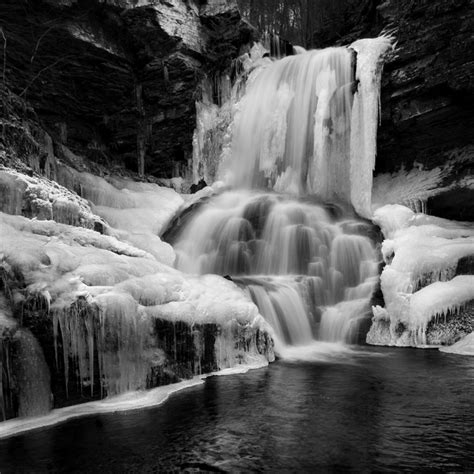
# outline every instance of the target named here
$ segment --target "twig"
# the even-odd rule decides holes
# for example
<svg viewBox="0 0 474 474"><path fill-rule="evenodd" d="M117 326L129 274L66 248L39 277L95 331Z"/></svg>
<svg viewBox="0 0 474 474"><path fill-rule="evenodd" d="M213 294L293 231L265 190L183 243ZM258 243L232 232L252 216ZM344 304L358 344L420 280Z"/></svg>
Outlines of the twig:
<svg viewBox="0 0 474 474"><path fill-rule="evenodd" d="M22 97L37 78L44 72L52 68L62 61L66 60L69 56L66 56L59 58L51 64L41 69L31 80L25 87L21 93L20 92L19 97Z"/></svg>
<svg viewBox="0 0 474 474"><path fill-rule="evenodd" d="M7 46L7 39L5 35L4 31L2 27L0 27L0 33L3 39L3 68L2 73L3 83L4 89L6 86L6 62L7 56L6 58Z"/></svg>
<svg viewBox="0 0 474 474"><path fill-rule="evenodd" d="M40 44L42 40L56 25L54 23L53 25L46 29L40 36L37 41L32 55L30 59L30 64L32 64L35 58L39 48Z"/></svg>
<svg viewBox="0 0 474 474"><path fill-rule="evenodd" d="M6 126L5 122L7 115L6 80L6 62L7 56L6 58L7 46L7 40L6 36L2 27L0 27L0 33L3 39L3 57L2 80L3 80L2 102L3 108L2 113L4 114L4 118L2 121L2 139L4 142L5 138Z"/></svg>

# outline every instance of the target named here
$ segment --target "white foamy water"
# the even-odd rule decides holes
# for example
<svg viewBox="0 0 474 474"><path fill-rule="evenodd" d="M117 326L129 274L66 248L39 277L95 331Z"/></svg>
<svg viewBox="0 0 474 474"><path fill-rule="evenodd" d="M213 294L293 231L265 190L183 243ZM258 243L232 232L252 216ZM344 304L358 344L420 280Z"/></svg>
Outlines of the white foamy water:
<svg viewBox="0 0 474 474"><path fill-rule="evenodd" d="M378 267L376 250L371 240L362 233L368 229L366 224L354 218L336 219L321 205L307 203L276 194L255 193L248 191L230 191L215 197L200 209L182 231L174 246L177 256L177 267L182 271L195 274L216 273L229 276L245 289L275 333L277 353L286 345L305 345L316 339L337 342L357 342L360 323L368 316L370 299L377 283Z"/></svg>
<svg viewBox="0 0 474 474"><path fill-rule="evenodd" d="M340 342L314 341L308 344L297 346L287 346L282 349L280 353L280 358L286 362L292 362L296 363L301 362L332 363L350 364L357 363L358 359L370 357L382 357L390 355L377 352L373 352L361 350L360 347L353 346Z"/></svg>

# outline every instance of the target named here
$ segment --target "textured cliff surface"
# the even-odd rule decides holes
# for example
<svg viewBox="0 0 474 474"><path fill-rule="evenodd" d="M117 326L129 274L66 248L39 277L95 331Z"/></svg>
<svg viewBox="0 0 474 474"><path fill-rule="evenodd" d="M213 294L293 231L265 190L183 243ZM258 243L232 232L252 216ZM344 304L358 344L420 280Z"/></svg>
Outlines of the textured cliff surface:
<svg viewBox="0 0 474 474"><path fill-rule="evenodd" d="M13 91L32 105L51 137L58 155L63 144L76 153L104 165L123 164L130 169L139 171L140 157L145 163L145 172L168 178L179 171L191 156L192 135L195 124L195 101L199 94L198 85L203 73L227 67L242 45L249 41L252 30L241 18L234 2L211 1L207 2L172 0L111 0L107 1L93 0L5 0L0 6L0 26L3 30L0 45L5 53L5 66L3 79Z"/></svg>
<svg viewBox="0 0 474 474"><path fill-rule="evenodd" d="M440 166L443 171L436 185L440 193L435 193L427 199L428 212L444 217L465 220L474 219L474 61L474 4L468 0L432 1L389 0L372 2L372 8L368 8L367 23L356 34L378 34L384 28L392 31L398 42L396 51L386 62L382 85L382 117L378 140L377 173L395 172L402 167L408 170L415 168L430 170Z"/></svg>

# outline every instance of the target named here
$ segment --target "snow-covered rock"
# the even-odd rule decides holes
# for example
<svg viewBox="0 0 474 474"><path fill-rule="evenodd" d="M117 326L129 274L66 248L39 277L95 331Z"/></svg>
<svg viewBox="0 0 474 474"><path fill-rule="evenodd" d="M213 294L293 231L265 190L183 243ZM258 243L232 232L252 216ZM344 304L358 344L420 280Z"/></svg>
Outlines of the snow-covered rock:
<svg viewBox="0 0 474 474"><path fill-rule="evenodd" d="M466 269L461 268L459 262L474 255L474 230L469 223L456 222L416 213L402 205L388 205L375 210L373 220L380 226L385 237L382 247L382 252L386 265L381 276L381 286L386 307L375 306L372 326L367 337L367 342L373 344L408 346L420 346L446 344L451 344L471 331L474 324L470 317L463 317L464 312L474 299L474 275L467 273ZM444 324L442 332L438 326Z"/></svg>
<svg viewBox="0 0 474 474"><path fill-rule="evenodd" d="M56 193L66 205L77 204L77 214L102 223L102 234L85 225L80 227L53 221L54 214L37 215L32 219L19 215L23 208L10 199L6 213L0 213L0 277L6 297L9 316L0 317L0 327L7 327L1 322L9 320L8 339L17 334L34 342L22 345L42 354L45 364L38 370L42 396L41 407L49 407L52 391L55 407L135 390L148 388L245 363L264 364L274 359L270 329L248 296L232 282L216 275L194 276L184 274L171 267L174 259L174 250L157 236L184 201L174 190L147 183L137 183L120 178L106 180L91 175L70 171L72 187L81 191L81 197L54 183L9 172L3 174L7 183L22 183L20 201L32 186L45 203L57 202ZM25 352L25 359L9 366L7 390L14 400L22 396L26 379L19 377L30 366L29 355ZM36 406L23 403L23 415L37 414ZM6 186L4 195L10 196L15 186ZM5 341L4 331L0 331L0 344ZM90 222L85 219L71 222L79 224ZM9 408L4 416L13 416Z"/></svg>

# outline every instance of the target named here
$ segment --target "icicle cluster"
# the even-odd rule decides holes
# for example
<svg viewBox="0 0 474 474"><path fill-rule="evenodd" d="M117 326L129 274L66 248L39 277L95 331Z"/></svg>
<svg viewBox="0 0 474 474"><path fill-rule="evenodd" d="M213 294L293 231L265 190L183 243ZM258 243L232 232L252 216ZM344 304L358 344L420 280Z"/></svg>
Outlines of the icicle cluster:
<svg viewBox="0 0 474 474"><path fill-rule="evenodd" d="M474 277L470 275L456 275L458 263L462 258L471 256L474 252L474 229L466 223L461 223L415 213L404 206L396 205L387 205L375 211L374 221L379 224L386 238L382 247L384 259L387 264L382 273L381 284L386 308L374 307L374 320L366 340L372 344L421 346L428 344L427 331L430 323L444 320L454 317L465 305L474 300Z"/></svg>

